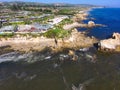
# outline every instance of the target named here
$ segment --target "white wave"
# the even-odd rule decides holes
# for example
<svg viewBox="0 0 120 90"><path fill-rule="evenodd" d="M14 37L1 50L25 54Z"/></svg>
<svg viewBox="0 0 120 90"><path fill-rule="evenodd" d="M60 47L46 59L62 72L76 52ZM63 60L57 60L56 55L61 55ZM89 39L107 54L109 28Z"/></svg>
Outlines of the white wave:
<svg viewBox="0 0 120 90"><path fill-rule="evenodd" d="M85 52L89 50L89 48L82 48L78 50L81 51Z"/></svg>
<svg viewBox="0 0 120 90"><path fill-rule="evenodd" d="M17 52L11 52L6 54L0 55L0 63L10 61L15 61L13 62L18 61L20 61L18 60L24 59L30 56L30 54L20 54Z"/></svg>
<svg viewBox="0 0 120 90"><path fill-rule="evenodd" d="M49 56L45 57L45 59L50 59L51 57L52 56Z"/></svg>

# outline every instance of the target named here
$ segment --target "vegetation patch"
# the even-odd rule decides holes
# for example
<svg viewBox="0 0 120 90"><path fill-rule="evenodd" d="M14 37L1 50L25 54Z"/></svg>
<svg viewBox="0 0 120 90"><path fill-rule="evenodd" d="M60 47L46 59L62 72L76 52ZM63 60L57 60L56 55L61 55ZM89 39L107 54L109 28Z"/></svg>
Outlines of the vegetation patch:
<svg viewBox="0 0 120 90"><path fill-rule="evenodd" d="M75 10L67 9L62 9L58 11L57 14L62 15L74 15L76 13Z"/></svg>
<svg viewBox="0 0 120 90"><path fill-rule="evenodd" d="M52 38L63 38L68 36L69 34L70 36L70 31L65 30L58 28L54 28L56 29L52 29L48 31L45 33L44 34L45 37Z"/></svg>
<svg viewBox="0 0 120 90"><path fill-rule="evenodd" d="M12 33L0 33L0 38L7 38L8 37L9 38L14 36L14 33L10 32Z"/></svg>

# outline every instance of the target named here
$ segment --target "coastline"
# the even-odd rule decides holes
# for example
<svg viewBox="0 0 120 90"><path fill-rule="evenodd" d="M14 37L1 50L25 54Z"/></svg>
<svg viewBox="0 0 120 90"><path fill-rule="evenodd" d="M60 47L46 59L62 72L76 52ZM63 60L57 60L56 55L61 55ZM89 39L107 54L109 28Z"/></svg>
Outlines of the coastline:
<svg viewBox="0 0 120 90"><path fill-rule="evenodd" d="M31 38L27 39L26 37L21 37L21 39L17 38L8 38L7 40L3 39L1 39L0 45L1 47L6 46L10 46L11 48L12 49L16 51L30 52L33 51L41 51L45 49L46 48L48 48L52 50L50 51L57 52L61 51L66 48L73 49L77 49L86 47L90 47L94 45L92 44L97 42L97 40L93 37L89 37L85 35L85 33L78 32L78 31L74 29L71 34L69 38L59 39L57 40L57 44L55 43L55 39L49 38L38 37L36 38Z"/></svg>
<svg viewBox="0 0 120 90"><path fill-rule="evenodd" d="M46 48L48 48L52 50L50 51L57 52L62 51L62 50L67 48L72 49L77 49L87 47L92 47L95 42L96 44L97 40L97 39L93 37L86 36L86 34L82 32L79 32L75 29L73 28L80 27L93 27L97 26L97 24L93 24L89 26L88 24L81 23L83 20L87 19L88 13L89 10L92 10L90 9L86 10L81 12L83 13L79 13L75 15L74 14L73 20L74 18L74 22L72 24L64 25L63 28L65 30L70 30L72 31L70 36L68 37L63 38L61 39L57 39L57 43L56 44L55 38L48 38L42 37L44 36L34 38L30 36L26 37L16 37L10 38L4 39L6 38L1 38L0 43L0 47L9 46L14 50L17 51L29 52L34 51L41 51L45 49ZM77 22L78 20L80 23Z"/></svg>

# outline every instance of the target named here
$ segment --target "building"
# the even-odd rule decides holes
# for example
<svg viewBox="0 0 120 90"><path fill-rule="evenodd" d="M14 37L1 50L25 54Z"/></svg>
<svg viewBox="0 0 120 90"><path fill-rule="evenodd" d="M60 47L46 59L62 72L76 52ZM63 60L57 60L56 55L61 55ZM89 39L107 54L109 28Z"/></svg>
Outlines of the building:
<svg viewBox="0 0 120 90"><path fill-rule="evenodd" d="M63 16L58 16L53 19L51 19L49 20L49 24L54 25L58 24L59 23L63 20L68 18L70 17L66 16L61 15Z"/></svg>
<svg viewBox="0 0 120 90"><path fill-rule="evenodd" d="M51 28L53 28L53 25L47 24L34 24L35 28L36 28L36 32L45 32Z"/></svg>
<svg viewBox="0 0 120 90"><path fill-rule="evenodd" d="M48 29L53 28L53 26L49 24L36 24L38 23L31 25L19 25L18 27L18 31L16 32L41 32L39 33L43 32L42 33L47 31Z"/></svg>
<svg viewBox="0 0 120 90"><path fill-rule="evenodd" d="M9 26L5 26L1 28L0 27L0 32L14 32L15 28L15 26L11 26L13 25Z"/></svg>
<svg viewBox="0 0 120 90"><path fill-rule="evenodd" d="M34 32L32 31L36 30L36 27L35 29L33 25L18 25L18 31L16 32Z"/></svg>

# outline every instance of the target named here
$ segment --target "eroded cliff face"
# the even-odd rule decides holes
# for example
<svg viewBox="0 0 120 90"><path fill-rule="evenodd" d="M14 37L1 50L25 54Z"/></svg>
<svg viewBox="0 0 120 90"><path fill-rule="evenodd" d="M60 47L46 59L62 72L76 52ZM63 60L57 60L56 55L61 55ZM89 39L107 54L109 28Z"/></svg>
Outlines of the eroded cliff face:
<svg viewBox="0 0 120 90"><path fill-rule="evenodd" d="M113 51L111 50L116 51L120 51L119 46L120 48L120 34L118 33L113 33L112 38L106 39L105 40L101 40L98 44L100 50L108 51L110 50Z"/></svg>

